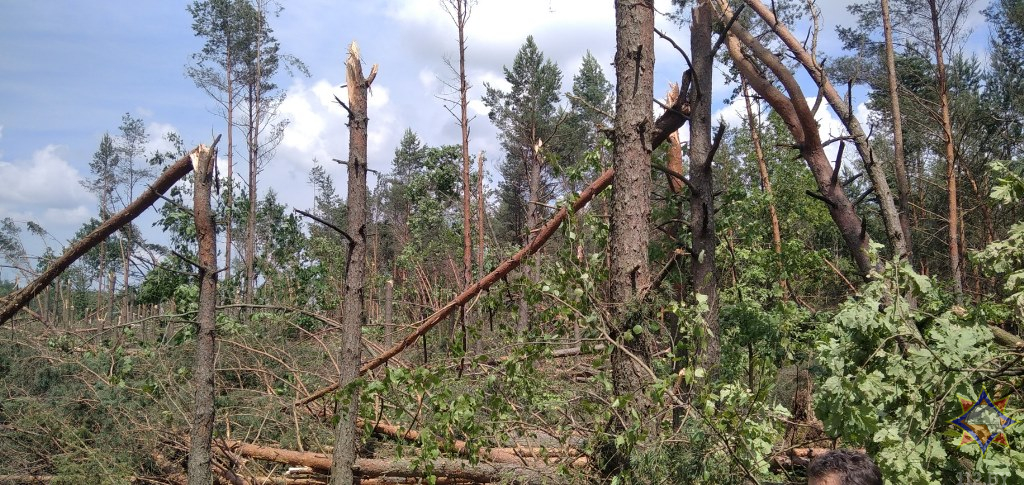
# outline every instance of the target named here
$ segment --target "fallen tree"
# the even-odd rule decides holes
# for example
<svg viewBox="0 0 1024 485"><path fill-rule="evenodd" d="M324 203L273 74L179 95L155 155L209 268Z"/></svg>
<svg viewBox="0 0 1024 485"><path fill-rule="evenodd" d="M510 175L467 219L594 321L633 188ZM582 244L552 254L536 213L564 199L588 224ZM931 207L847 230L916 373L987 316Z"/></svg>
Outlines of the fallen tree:
<svg viewBox="0 0 1024 485"><path fill-rule="evenodd" d="M357 458L353 470L360 478L424 478L428 476L443 477L449 480L460 480L472 483L487 483L496 482L527 485L563 482L559 477L555 468L509 464L485 463L472 464L468 460L446 459L436 459L430 462L430 471L425 470L420 464L408 459L379 459ZM324 453L302 452L230 440L225 440L222 444L224 450L246 458L270 461L295 466L306 466L323 473L328 473L331 467L331 456Z"/></svg>
<svg viewBox="0 0 1024 485"><path fill-rule="evenodd" d="M494 463L513 464L537 464L546 465L563 463L573 467L583 467L590 461L578 450L572 448L566 449L515 446L511 447L480 448L477 455L480 459ZM376 423L373 428L374 432L393 438L409 441L418 441L421 435L417 430L403 430L398 426L382 423ZM469 456L472 450L466 441L456 440L447 447L460 455ZM358 425L362 426L366 423L360 419Z"/></svg>
<svg viewBox="0 0 1024 485"><path fill-rule="evenodd" d="M34 280L25 287L8 295L0 304L0 325L13 318L16 313L41 292L58 276L77 260L102 241L135 219L156 202L168 190L177 182L194 169L200 155L213 151L220 139L219 134L209 147L200 145L177 160L169 167L129 205L105 221L90 233L67 249L60 257L56 259Z"/></svg>
<svg viewBox="0 0 1024 485"><path fill-rule="evenodd" d="M541 249L569 215L582 209L614 181L614 168L608 168L595 180L581 192L570 208L562 207L538 230L536 236L525 246L481 279L468 286L450 302L423 320L414 331L409 334L401 341L376 357L362 365L359 372L363 374L380 366L413 344L428 331L467 303L479 293L489 288L521 265L524 259L534 254ZM683 96L679 96L674 104L668 107L655 123L652 139L652 148L657 148L685 123L689 118L689 102ZM333 384L317 391L306 397L295 402L296 407L320 398L338 389L337 384ZM689 70L683 77L684 89L688 88L690 77Z"/></svg>

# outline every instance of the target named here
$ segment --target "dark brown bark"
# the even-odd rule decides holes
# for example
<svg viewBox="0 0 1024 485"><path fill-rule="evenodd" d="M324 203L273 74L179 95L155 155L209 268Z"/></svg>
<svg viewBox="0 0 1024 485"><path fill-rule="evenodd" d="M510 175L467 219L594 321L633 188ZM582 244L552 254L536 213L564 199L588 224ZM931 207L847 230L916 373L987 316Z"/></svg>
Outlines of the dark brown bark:
<svg viewBox="0 0 1024 485"><path fill-rule="evenodd" d="M712 175L712 159L714 155L712 144L712 78L713 72L712 31L712 9L708 0L704 0L697 3L692 12L691 33L692 85L689 96L691 113L690 128L690 180L691 184L690 205L691 252L690 261L693 292L707 298L707 309L703 316L706 346L701 353L700 363L706 368L715 367L720 359L720 334L718 318L719 308L715 250L717 245L714 216L714 191Z"/></svg>
<svg viewBox="0 0 1024 485"><path fill-rule="evenodd" d="M888 81L892 112L893 124L894 156L893 162L897 185L900 221L905 239L908 260L912 261L913 249L910 218L911 210L909 199L910 195L910 185L906 167L904 143L902 128L902 118L895 64L895 59L889 5L889 0L881 0L881 12L882 16Z"/></svg>
<svg viewBox="0 0 1024 485"><path fill-rule="evenodd" d="M198 254L200 289L197 319L198 327L193 379L194 393L194 408L191 425L188 470L189 485L208 485L211 481L211 444L215 415L214 399L215 389L216 301L217 269L215 224L211 207L211 190L215 157L213 150L201 151L193 155L197 161L194 183L194 203L193 208L198 246Z"/></svg>
<svg viewBox="0 0 1024 485"><path fill-rule="evenodd" d="M612 335L620 342L611 353L612 377L615 394L621 396L631 394L643 410L643 389L650 377L644 368L649 360L651 340L648 330L634 334L631 329L644 323L635 305L635 296L646 292L651 283L648 258L651 180L650 176L651 134L653 123L653 76L654 58L653 45L654 11L653 0L616 0L616 103L613 160L615 173L609 238ZM626 332L630 332L633 338L622 338Z"/></svg>
<svg viewBox="0 0 1024 485"><path fill-rule="evenodd" d="M939 24L939 14L937 9L936 0L927 0L931 17L938 88L946 163L948 219L949 229L948 233L951 276L954 286L954 293L958 302L963 300L963 278L960 260L960 241L956 159L948 95L948 89L942 41L942 35Z"/></svg>
<svg viewBox="0 0 1024 485"><path fill-rule="evenodd" d="M194 169L189 155L185 155L170 166L136 199L126 207L103 222L93 231L66 250L62 256L56 259L34 280L23 288L0 300L0 325L8 321L33 298L43 291L52 281L79 258L126 224L132 221L155 202L180 179ZM210 148L215 147L220 138L218 134ZM200 145L196 150L204 147Z"/></svg>
<svg viewBox="0 0 1024 485"><path fill-rule="evenodd" d="M561 208L538 230L535 238L489 273L467 288L445 305L421 321L415 330L409 334L400 342L360 367L360 375L377 368L408 347L412 345L428 331L468 302L480 292L488 289L522 264L523 259L537 252L554 234L570 212L575 213L583 209L596 196L610 185L615 173L614 168L609 168L581 192L573 204L571 209ZM665 142L670 134L680 128L688 119L689 106L679 105L661 115L654 125L655 129L651 132L652 146L656 147ZM337 384L332 384L321 389L302 399L296 401L293 405L300 406L320 398L337 389Z"/></svg>
<svg viewBox="0 0 1024 485"><path fill-rule="evenodd" d="M862 222L840 184L832 182L833 166L824 151L817 124L802 89L792 73L777 56L765 47L737 22L728 22L733 16L726 0L716 0L722 20L731 25L726 43L731 58L735 65L752 89L768 102L784 121L820 189L816 195L825 201L830 214L855 262L862 277L867 278L874 267L868 255L869 237L862 229ZM743 47L748 49L753 57L767 67L783 86L787 95L776 88L745 55Z"/></svg>
<svg viewBox="0 0 1024 485"><path fill-rule="evenodd" d="M349 159L347 165L348 178L347 191L347 215L348 233L351 238L346 266L342 327L342 341L338 359L340 371L338 387L341 391L337 404L336 412L338 419L335 435L335 444L331 470L331 485L349 485L353 483L353 464L356 458L356 420L358 416L360 390L356 382L359 372L362 328L365 318L363 304L365 275L367 202L367 101L368 89L377 71L375 64L368 78L363 75L358 45L354 42L350 45L346 65L346 81L348 96Z"/></svg>
<svg viewBox="0 0 1024 485"><path fill-rule="evenodd" d="M873 158L866 134L852 111L849 103L836 90L822 68L813 57L813 53L804 48L803 44L776 18L772 10L758 0L745 0L746 4L754 10L775 33L820 88L825 98L843 123L853 138L879 202L880 213L886 230L888 240L892 247L894 255L903 258L909 254L905 236L883 168ZM802 98L798 100L794 97L794 92L789 92L794 104L806 103ZM815 138L819 137L815 128Z"/></svg>

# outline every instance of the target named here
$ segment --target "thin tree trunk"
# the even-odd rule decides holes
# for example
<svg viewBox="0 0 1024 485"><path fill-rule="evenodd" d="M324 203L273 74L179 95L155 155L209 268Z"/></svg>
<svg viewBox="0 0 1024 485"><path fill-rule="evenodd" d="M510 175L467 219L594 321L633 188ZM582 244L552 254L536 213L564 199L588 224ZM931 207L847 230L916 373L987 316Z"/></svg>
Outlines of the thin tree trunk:
<svg viewBox="0 0 1024 485"><path fill-rule="evenodd" d="M701 354L701 364L709 369L717 366L721 356L720 334L718 318L719 308L715 251L716 247L714 193L712 169L712 159L714 152L712 145L712 77L713 73L712 30L712 10L708 0L701 0L693 7L690 39L693 82L689 98L691 110L689 156L691 189L690 202L691 256L690 261L693 291L706 297L707 309L703 316L704 330L706 334L706 346Z"/></svg>
<svg viewBox="0 0 1024 485"><path fill-rule="evenodd" d="M350 485L354 482L353 467L356 457L356 420L358 416L360 391L356 381L359 375L361 335L365 318L363 300L366 247L367 193L366 177L367 169L367 101L368 89L376 73L377 65L373 66L369 78L364 77L358 46L355 41L350 45L346 67L346 83L348 90L349 116L348 120L349 140L347 222L350 239L346 268L342 328L342 342L338 361L340 370L338 386L342 391L336 406L337 422L330 483L334 485Z"/></svg>
<svg viewBox="0 0 1024 485"><path fill-rule="evenodd" d="M900 220L906 244L908 260L912 259L913 251L910 216L911 212L910 201L910 185L906 167L904 142L902 124L902 117L899 97L891 23L890 19L889 0L880 0L885 44L887 71L893 122L894 156L893 164L896 177L900 215Z"/></svg>
<svg viewBox="0 0 1024 485"><path fill-rule="evenodd" d="M526 210L526 231L524 245L528 245L533 239L533 231L539 224L539 209L541 186L541 171L542 163L541 144L534 131L533 139L535 143L528 168L528 204ZM530 319L530 307L524 291L518 303L518 316L517 331L524 332L531 328ZM524 269L524 274L529 283L535 282L537 261L535 257L534 260L529 261Z"/></svg>
<svg viewBox="0 0 1024 485"><path fill-rule="evenodd" d="M233 69L230 31L228 33L226 46L226 64L227 108L227 187L225 237L225 268L224 273L226 278L231 279L232 238L233 230L233 206L234 202L233 191L233 130L234 92L233 84L234 80L232 74Z"/></svg>
<svg viewBox="0 0 1024 485"><path fill-rule="evenodd" d="M384 328L384 337L383 342L385 347L389 348L394 344L394 340L396 336L396 329L393 322L393 297L394 281L390 279L385 283L384 308L383 312Z"/></svg>
<svg viewBox="0 0 1024 485"><path fill-rule="evenodd" d="M478 171L477 192L478 211L477 220L478 241L477 256L477 269L478 279L483 277L484 273L485 251L485 235L484 228L486 217L484 187L483 183L484 175L483 165L484 157L484 152L481 150L478 155L477 160Z"/></svg>
<svg viewBox="0 0 1024 485"><path fill-rule="evenodd" d="M215 392L216 299L217 269L215 224L211 206L212 167L215 152L211 149L194 155L198 160L194 181L194 212L196 233L199 246L198 250L200 289L197 319L199 328L197 333L193 383L195 395L191 427L188 466L188 485L209 485L211 481L211 445L215 414L214 396Z"/></svg>
<svg viewBox="0 0 1024 485"><path fill-rule="evenodd" d="M782 252L781 233L770 177L768 172L760 137L760 117L755 118L751 103L748 85L745 78L741 78L742 94L744 98L749 127L757 161L760 176L761 188L768 198L768 204L772 235L773 248L779 259L779 278L780 285L783 289L783 299L787 298L788 283L781 268L782 263L781 256Z"/></svg>
<svg viewBox="0 0 1024 485"><path fill-rule="evenodd" d="M940 101L941 117L945 149L946 165L949 236L949 249L951 276L954 286L954 292L957 302L961 302L963 298L963 277L960 262L960 242L956 160L948 95L948 90L942 42L936 0L928 0L931 17L938 83L938 90Z"/></svg>
<svg viewBox="0 0 1024 485"><path fill-rule="evenodd" d="M248 203L245 248L245 284L243 288L245 304L252 304L255 285L255 272L254 268L255 256L256 177L257 138L255 125L258 121L256 92L258 88L250 84L248 88L249 105L247 134L248 172Z"/></svg>

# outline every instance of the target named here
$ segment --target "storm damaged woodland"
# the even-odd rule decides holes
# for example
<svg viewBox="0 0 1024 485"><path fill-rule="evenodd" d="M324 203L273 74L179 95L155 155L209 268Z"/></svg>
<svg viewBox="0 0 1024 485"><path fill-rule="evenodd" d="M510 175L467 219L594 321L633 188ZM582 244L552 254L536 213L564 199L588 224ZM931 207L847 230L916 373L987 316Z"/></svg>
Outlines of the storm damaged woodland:
<svg viewBox="0 0 1024 485"><path fill-rule="evenodd" d="M564 9L600 8L589 3L505 6L467 0L441 0L434 13L450 35L440 93L424 93L418 105L440 108L451 128L441 145L406 128L389 160L374 160L379 126L408 123L382 114L373 97L411 96L387 87L410 73L383 61L393 43L370 37L341 45L326 100L345 132L331 132L347 150L328 165L315 161L308 175L309 207L288 207L259 176L286 135L284 72L316 71L283 51L271 28L283 10L271 2L200 0L188 9L204 47L185 72L214 102L229 146L219 154L220 135L193 148L143 155L144 127L127 115L120 136L104 136L85 185L99 199L99 214L65 247L31 264L18 221L6 217L0 226L0 457L0 483L458 484L665 483L803 484L808 461L832 448L859 448L875 458L888 483L945 483L971 473L1024 481L1024 464L1010 428L985 431L1009 435L1008 446L983 449L951 425L984 392L1016 421L1024 372L1024 225L1020 211L1024 180L1024 77L1024 1L996 0L986 7L967 0L865 0L844 10L811 1L618 0L603 6L607 44L571 54L578 70L563 80L564 54L541 32L526 32L499 72L473 57L494 46L480 35L501 8L523 8L565 23ZM985 61L965 55L964 19L980 9L991 34ZM234 131L244 134L247 182L236 185ZM159 175L135 170L132 160L149 157ZM348 181L340 194L331 175L343 171ZM157 220L152 229L139 227L151 207ZM824 25L839 25L838 43Z"/></svg>

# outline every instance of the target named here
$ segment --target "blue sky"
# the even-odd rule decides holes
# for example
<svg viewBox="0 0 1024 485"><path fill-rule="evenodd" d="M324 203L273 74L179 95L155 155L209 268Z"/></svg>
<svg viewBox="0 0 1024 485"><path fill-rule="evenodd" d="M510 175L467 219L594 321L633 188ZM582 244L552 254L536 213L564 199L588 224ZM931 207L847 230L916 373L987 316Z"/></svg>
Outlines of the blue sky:
<svg viewBox="0 0 1024 485"><path fill-rule="evenodd" d="M125 111L145 121L153 139L152 149L163 146L158 138L170 130L179 133L190 147L223 132L224 121L214 114L214 103L182 73L203 42L193 37L185 2L146 0L46 0L32 1L0 0L0 180L7 186L0 193L0 216L39 222L60 240L67 240L83 222L97 213L95 198L79 185L104 132L115 132ZM443 92L438 76L448 76L443 58L456 52L454 28L436 0L291 0L271 23L284 51L303 60L311 70L310 78L282 78L278 83L289 91L280 113L291 121L276 157L261 176L261 193L272 187L284 202L301 209L312 205L312 194L305 178L317 158L342 187L345 173L329 159L347 157L344 111L331 102L333 93L342 96L344 48L353 40L359 41L365 65L381 64L370 102L370 167L386 171L404 128L411 127L429 144L459 143L459 129L437 96ZM467 59L473 120L471 151L486 150L491 168L502 156L482 103L483 81L502 86L502 65L509 64L528 34L533 34L540 48L562 68L566 92L586 50L591 50L613 81L614 13L611 1L577 0L480 0L469 21ZM683 59L665 42L657 40L655 92L661 95L669 82L678 80L683 69ZM844 21L846 0L818 2L826 18L820 49L833 50L835 20ZM659 14L658 26L686 47L687 33ZM716 108L728 122L737 120L735 109L716 103ZM655 2L661 12L671 11L669 0ZM732 88L719 85L718 92L724 98ZM34 253L40 244L26 241Z"/></svg>

